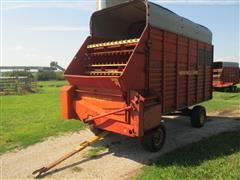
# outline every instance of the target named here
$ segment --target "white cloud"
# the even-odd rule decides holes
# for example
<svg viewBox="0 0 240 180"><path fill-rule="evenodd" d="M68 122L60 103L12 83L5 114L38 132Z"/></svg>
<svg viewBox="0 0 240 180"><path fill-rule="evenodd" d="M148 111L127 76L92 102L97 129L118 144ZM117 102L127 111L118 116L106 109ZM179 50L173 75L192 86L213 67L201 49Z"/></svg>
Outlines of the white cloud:
<svg viewBox="0 0 240 180"><path fill-rule="evenodd" d="M83 32L87 31L85 32L89 31L89 28L87 27L26 27L28 28L24 28L24 30L29 31L48 31L46 32L53 31L53 32L60 31L64 32L67 31L79 31Z"/></svg>
<svg viewBox="0 0 240 180"><path fill-rule="evenodd" d="M20 46L16 46L15 49L17 51L23 51L24 49L24 47Z"/></svg>
<svg viewBox="0 0 240 180"><path fill-rule="evenodd" d="M44 59L50 60L54 60L55 58L55 60L60 58L53 56L48 56Z"/></svg>
<svg viewBox="0 0 240 180"><path fill-rule="evenodd" d="M32 58L38 57L38 55L36 54L28 53L24 55L27 57Z"/></svg>
<svg viewBox="0 0 240 180"><path fill-rule="evenodd" d="M221 5L232 4L236 4L240 1L236 0L152 0L152 2L162 4L168 4L177 5L175 4L182 5L180 4L185 5L209 5L211 4L218 5L216 4Z"/></svg>
<svg viewBox="0 0 240 180"><path fill-rule="evenodd" d="M6 10L27 9L25 8L69 8L82 10L87 11L91 11L95 10L95 5L96 5L95 1L88 1L84 0L74 1L59 1L61 2L55 1L28 1L30 2L24 1L16 1L12 0L14 1L3 1L3 9Z"/></svg>
<svg viewBox="0 0 240 180"><path fill-rule="evenodd" d="M72 0L66 1L68 0L62 1L51 1L45 0L41 2L42 1L24 1L10 0L12 1L3 0L3 10L13 10L31 8L65 8L78 9L84 11L95 11L96 9L96 1L94 0ZM153 0L151 1L162 5L166 4L181 5L189 5L187 4L200 5L218 4L220 5L233 4L237 4L240 2L237 0Z"/></svg>
<svg viewBox="0 0 240 180"><path fill-rule="evenodd" d="M239 62L240 60L240 56L225 56L227 57L222 57L218 58L218 57L214 59L214 61L218 61L231 62Z"/></svg>

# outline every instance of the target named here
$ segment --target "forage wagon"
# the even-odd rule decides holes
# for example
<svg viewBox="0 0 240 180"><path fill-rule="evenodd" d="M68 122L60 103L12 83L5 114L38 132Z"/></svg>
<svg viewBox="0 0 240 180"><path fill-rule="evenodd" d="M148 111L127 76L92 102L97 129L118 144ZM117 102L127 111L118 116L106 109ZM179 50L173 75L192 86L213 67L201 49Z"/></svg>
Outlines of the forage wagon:
<svg viewBox="0 0 240 180"><path fill-rule="evenodd" d="M228 62L218 61L213 63L213 87L216 89L221 89L228 88L232 91L236 91L237 89L237 88L236 84L240 82L240 71L239 64L236 62Z"/></svg>
<svg viewBox="0 0 240 180"><path fill-rule="evenodd" d="M180 16L169 10L156 4L146 1L139 0L125 3L98 11L94 12L91 17L90 30L90 34L85 41L69 65L65 72L65 77L70 84L61 89L61 106L62 116L66 119L78 119L84 122L92 125L92 129L96 132L102 130L120 134L131 137L139 138L144 148L153 152L160 150L163 145L165 137L165 129L160 117L175 111L185 111L189 107L194 106L190 113L191 124L195 127L203 127L206 115L205 107L194 105L212 98L212 71L213 55L212 34L209 29Z"/></svg>

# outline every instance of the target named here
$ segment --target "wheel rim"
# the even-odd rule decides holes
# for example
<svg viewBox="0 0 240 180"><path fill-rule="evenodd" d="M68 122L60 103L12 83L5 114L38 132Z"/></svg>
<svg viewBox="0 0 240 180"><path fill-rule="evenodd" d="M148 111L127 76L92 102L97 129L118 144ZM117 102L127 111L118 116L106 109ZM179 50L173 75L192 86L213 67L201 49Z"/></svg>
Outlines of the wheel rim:
<svg viewBox="0 0 240 180"><path fill-rule="evenodd" d="M154 135L153 140L153 144L154 142L155 146L160 146L162 144L164 136L164 133L162 129L158 129Z"/></svg>
<svg viewBox="0 0 240 180"><path fill-rule="evenodd" d="M200 123L203 124L205 119L205 115L204 112L201 112L200 117Z"/></svg>

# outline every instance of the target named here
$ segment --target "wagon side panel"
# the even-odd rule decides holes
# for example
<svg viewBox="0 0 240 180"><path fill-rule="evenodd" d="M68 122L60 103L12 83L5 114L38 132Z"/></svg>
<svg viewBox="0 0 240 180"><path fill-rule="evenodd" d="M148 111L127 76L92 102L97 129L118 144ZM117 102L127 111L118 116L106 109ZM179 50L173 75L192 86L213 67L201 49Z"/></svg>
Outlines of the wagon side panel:
<svg viewBox="0 0 240 180"><path fill-rule="evenodd" d="M156 28L151 27L150 33L150 37L152 44L150 52L149 73L149 86L150 92L154 93L160 97L162 106L162 111L164 114L193 105L212 98L212 65L213 57L212 53L213 49L211 45L173 33Z"/></svg>

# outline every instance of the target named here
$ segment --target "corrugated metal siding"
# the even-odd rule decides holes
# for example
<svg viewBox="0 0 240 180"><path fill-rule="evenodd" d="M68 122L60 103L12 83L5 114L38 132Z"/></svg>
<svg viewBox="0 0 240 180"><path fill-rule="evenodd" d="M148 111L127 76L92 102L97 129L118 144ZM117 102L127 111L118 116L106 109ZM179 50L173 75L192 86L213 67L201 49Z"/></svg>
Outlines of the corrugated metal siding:
<svg viewBox="0 0 240 180"><path fill-rule="evenodd" d="M152 42L151 51L150 50L149 87L151 92L155 92L162 100L162 113L168 113L175 110L190 106L197 103L210 99L212 95L212 57L212 46L198 41L169 32L152 27L151 26L150 34L150 38Z"/></svg>
<svg viewBox="0 0 240 180"><path fill-rule="evenodd" d="M160 96L162 93L162 83L161 83L163 79L162 75L163 75L162 57L163 51L163 47L162 40L163 40L162 36L162 32L156 29L151 29L150 38L152 42L150 57L149 68L149 88L155 93Z"/></svg>
<svg viewBox="0 0 240 180"><path fill-rule="evenodd" d="M240 71L238 67L224 67L222 70L221 76L221 80L224 82L232 82L234 84L238 83L240 79Z"/></svg>
<svg viewBox="0 0 240 180"><path fill-rule="evenodd" d="M157 4L152 3L148 1L149 11L149 24L167 31L171 32L187 37L211 44L212 42L212 35L211 31L207 28L199 24L193 22L185 18L180 16L169 10Z"/></svg>
<svg viewBox="0 0 240 180"><path fill-rule="evenodd" d="M215 83L218 82L227 83L231 83L235 84L239 82L240 78L240 69L238 65L238 63L230 62L214 62L214 74L213 76Z"/></svg>

